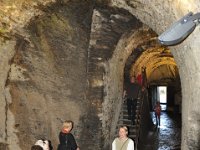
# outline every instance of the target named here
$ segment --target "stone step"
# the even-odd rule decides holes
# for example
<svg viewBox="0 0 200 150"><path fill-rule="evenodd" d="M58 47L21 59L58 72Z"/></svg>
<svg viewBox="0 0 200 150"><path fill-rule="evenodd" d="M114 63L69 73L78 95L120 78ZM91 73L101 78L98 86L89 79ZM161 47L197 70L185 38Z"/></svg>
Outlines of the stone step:
<svg viewBox="0 0 200 150"><path fill-rule="evenodd" d="M120 126L124 126L124 125L128 127L129 129L132 128L136 128L137 126L135 123L133 126L132 121L130 125L130 123L120 122L119 121L119 126L116 127L119 128Z"/></svg>
<svg viewBox="0 0 200 150"><path fill-rule="evenodd" d="M133 122L131 120L123 118L122 118L118 120L118 124L119 123L131 124Z"/></svg>
<svg viewBox="0 0 200 150"><path fill-rule="evenodd" d="M118 123L123 124L121 123L128 124L132 124L132 120L129 120L128 117L126 118L119 118ZM135 118L134 120L135 122L139 120L139 118Z"/></svg>
<svg viewBox="0 0 200 150"><path fill-rule="evenodd" d="M122 110L127 110L127 105L123 105ZM140 107L140 105L137 105L136 108L139 109Z"/></svg>
<svg viewBox="0 0 200 150"><path fill-rule="evenodd" d="M121 112L119 117L121 117L119 118L126 117L124 118L128 117L128 112ZM140 116L139 111L137 109L135 113L137 115L135 116Z"/></svg>
<svg viewBox="0 0 200 150"><path fill-rule="evenodd" d="M123 110L123 112L122 110L120 114L128 114L128 111L127 110ZM138 111L140 110L135 110L136 113L140 112Z"/></svg>
<svg viewBox="0 0 200 150"><path fill-rule="evenodd" d="M135 134L133 135L128 135L128 137L134 140L136 139L136 135Z"/></svg>
<svg viewBox="0 0 200 150"><path fill-rule="evenodd" d="M118 120L119 121L123 121L123 119L126 123L128 121L132 121L128 119L128 117L129 119L128 114L124 115L121 115ZM138 121L140 119L141 115L136 115L135 117L135 121ZM130 122L130 123L131 123L132 122Z"/></svg>
<svg viewBox="0 0 200 150"><path fill-rule="evenodd" d="M121 114L125 113L126 115L128 112L128 110L126 109L124 110L123 110L119 113ZM139 109L134 109L135 112L139 112L141 110Z"/></svg>
<svg viewBox="0 0 200 150"><path fill-rule="evenodd" d="M133 125L131 120L128 119L128 115L127 104L125 101L121 109L121 111L119 117L118 124L116 130L116 136L117 138L118 134L119 127L124 125L128 127L129 129L129 137L134 140L136 139L137 131L137 129L139 125L137 123L141 122L140 121L140 101L137 101L137 105L135 110L136 114L135 117L135 121L136 125Z"/></svg>

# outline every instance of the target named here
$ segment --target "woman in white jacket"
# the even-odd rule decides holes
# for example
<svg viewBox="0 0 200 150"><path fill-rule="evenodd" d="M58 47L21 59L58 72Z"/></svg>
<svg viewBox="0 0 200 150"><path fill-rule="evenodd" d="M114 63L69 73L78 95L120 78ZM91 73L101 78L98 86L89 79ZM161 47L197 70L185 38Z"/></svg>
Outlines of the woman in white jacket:
<svg viewBox="0 0 200 150"><path fill-rule="evenodd" d="M119 129L119 137L115 138L115 139L112 144L112 150L134 150L134 143L132 139L128 138L128 128L125 126L121 126Z"/></svg>

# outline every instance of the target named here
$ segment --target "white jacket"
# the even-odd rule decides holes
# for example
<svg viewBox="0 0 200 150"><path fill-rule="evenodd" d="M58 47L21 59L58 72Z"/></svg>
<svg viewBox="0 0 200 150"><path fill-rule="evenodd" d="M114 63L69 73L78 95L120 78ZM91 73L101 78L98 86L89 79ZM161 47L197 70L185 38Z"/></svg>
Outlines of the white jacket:
<svg viewBox="0 0 200 150"><path fill-rule="evenodd" d="M129 138L128 141L128 143L127 150L134 150L134 144L133 140ZM115 143L117 138L113 141L112 146L112 150L117 150L116 147L116 143Z"/></svg>
<svg viewBox="0 0 200 150"><path fill-rule="evenodd" d="M35 145L38 145L42 147L43 149L44 150L49 150L49 144L48 140L40 140L36 141Z"/></svg>

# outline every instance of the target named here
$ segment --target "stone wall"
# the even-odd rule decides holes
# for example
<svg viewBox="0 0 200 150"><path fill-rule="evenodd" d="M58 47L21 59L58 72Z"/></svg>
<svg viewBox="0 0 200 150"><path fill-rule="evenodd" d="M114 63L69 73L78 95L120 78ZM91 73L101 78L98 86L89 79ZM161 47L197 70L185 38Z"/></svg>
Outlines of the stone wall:
<svg viewBox="0 0 200 150"><path fill-rule="evenodd" d="M73 120L75 123L74 135L79 140L77 141L80 146L89 139L81 139L80 136L84 132L85 118L89 118L87 113L90 108L86 107L90 104L86 99L86 87L87 83L86 76L87 52L91 18L90 2L84 1L83 3L77 2L68 3L68 5L58 4L51 5L51 8L42 8L45 13L43 16L32 18L30 25L26 27L27 35L29 35L28 40L20 35L16 35L16 45L13 49L9 47L4 51L9 50L14 53L8 53L8 55L14 55L14 57L10 56L9 58L5 55L4 65L2 69L5 71L5 80L2 87L7 88L7 102L5 98L1 100L3 104L1 108L4 113L1 114L9 113L1 117L6 121L2 121L2 131L2 136L5 140L1 141L8 143L10 149L20 149L27 150L39 138L51 139L55 150L58 143L58 135L63 121L67 119ZM6 66L9 60L8 68L6 72ZM8 73L10 66L10 72Z"/></svg>
<svg viewBox="0 0 200 150"><path fill-rule="evenodd" d="M114 50L115 50L119 40L123 34L129 32L131 28L136 30L141 25L139 21L127 12L123 10L109 8L99 9L94 9L92 20L92 25L91 29L90 42L88 54L88 81L89 85L88 90L88 98L93 106L91 107L96 107L92 113L94 116L94 121L97 114L98 118L96 124L91 130L93 134L97 133L96 137L94 140L95 143L96 138L101 141L101 145L97 149L108 149L111 142L110 139L113 140L113 135L110 138L111 130L115 129L116 125L111 123L114 119L116 123L116 118L119 114L119 110L122 99L123 69L121 71L119 74L115 74L117 70L119 58L119 55L114 55ZM112 57L116 57L114 59L115 63L110 61ZM119 67L124 68L123 65ZM112 80L116 79L116 81Z"/></svg>
<svg viewBox="0 0 200 150"><path fill-rule="evenodd" d="M5 77L6 87L5 107L2 111L9 111L9 115L3 115L5 122L2 123L8 126L4 128L5 139L1 141L7 143L10 149L29 149L36 139L41 138L46 138L52 140L53 146L57 145L58 141L57 137L62 121L66 119L71 119L75 121L75 128L74 133L79 145L83 149L100 149L105 148L104 139L108 139L110 134L111 124L113 117L109 112L114 112L115 106L121 100L121 96L117 96L117 102L113 97L110 103L115 104L108 106L103 101L104 97L109 96L106 82L108 78L105 76L111 71L107 65L109 60L112 56L118 41L123 34L133 28L138 28L141 24L131 15L123 10L104 8L95 9L92 17L92 5L88 2L79 3L78 0L64 5L63 3L53 4L48 8L42 7L43 15L32 19L30 23L26 28L25 36L18 34L15 35L16 41L13 45L13 56L9 58L10 62L7 73ZM90 24L92 18L92 28L90 31ZM111 144L107 141L106 145ZM121 74L120 78L124 77ZM122 86L117 87L122 89Z"/></svg>

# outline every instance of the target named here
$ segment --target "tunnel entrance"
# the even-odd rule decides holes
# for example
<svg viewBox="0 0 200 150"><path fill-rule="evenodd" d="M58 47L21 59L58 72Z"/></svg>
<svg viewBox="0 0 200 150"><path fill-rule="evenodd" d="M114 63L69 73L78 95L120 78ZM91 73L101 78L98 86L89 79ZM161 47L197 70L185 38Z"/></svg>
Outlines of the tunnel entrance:
<svg viewBox="0 0 200 150"><path fill-rule="evenodd" d="M159 86L154 86L150 88L152 90L150 91L151 95L152 95L150 100L148 100L152 103L150 103L151 105L152 110L151 108L152 111L153 109L153 108L155 105L157 101L159 101L161 106L162 110L163 111L167 110L167 86L163 86L157 85Z"/></svg>
<svg viewBox="0 0 200 150"><path fill-rule="evenodd" d="M139 150L150 149L154 150L159 148L163 150L165 149L178 148L180 149L181 134L181 105L182 101L181 94L181 85L179 73L178 69L173 56L170 51L169 47L164 47L158 44L155 38L152 38L157 35L152 33L152 37L148 41L142 42L134 49L127 59L124 70L124 85L129 81L129 76L135 76L137 81L148 93L147 100L148 98L148 104L143 108L141 116L145 116L146 122L142 120L140 126L140 130L139 139L136 138L137 145ZM156 101L160 101L162 109L161 116L161 125L158 127L155 126L154 113L154 108ZM169 139L175 137L177 138L176 142L171 145L169 143ZM147 124L148 120L148 113L151 117L152 124L148 122L148 127L143 124ZM172 134L176 131L176 135ZM162 144L166 142L167 144Z"/></svg>

